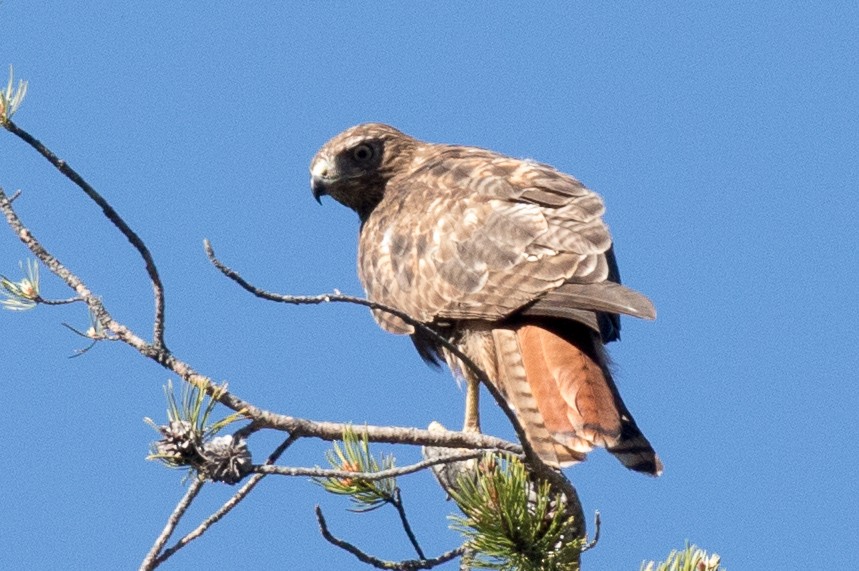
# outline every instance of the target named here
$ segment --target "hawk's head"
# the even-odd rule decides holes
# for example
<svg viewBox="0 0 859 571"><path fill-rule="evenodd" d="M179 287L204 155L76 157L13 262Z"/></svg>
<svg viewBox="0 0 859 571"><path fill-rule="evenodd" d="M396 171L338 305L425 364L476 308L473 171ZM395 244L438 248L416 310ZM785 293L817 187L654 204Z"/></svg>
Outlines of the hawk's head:
<svg viewBox="0 0 859 571"><path fill-rule="evenodd" d="M357 212L364 220L383 197L386 183L397 173L398 169L410 162L412 153L417 141L394 128L381 123L367 123L350 128L332 138L317 152L310 165L312 194L319 202L322 195L328 195Z"/></svg>

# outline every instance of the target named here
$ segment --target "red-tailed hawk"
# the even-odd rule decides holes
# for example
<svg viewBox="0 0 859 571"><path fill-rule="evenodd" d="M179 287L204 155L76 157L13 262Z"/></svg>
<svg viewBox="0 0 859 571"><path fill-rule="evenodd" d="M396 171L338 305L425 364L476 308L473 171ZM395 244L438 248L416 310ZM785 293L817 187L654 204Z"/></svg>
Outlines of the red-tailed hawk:
<svg viewBox="0 0 859 571"><path fill-rule="evenodd" d="M630 469L654 475L661 473L662 464L625 406L612 379L603 344L619 338L619 313L650 319L656 314L648 298L621 285L601 198L572 177L538 162L514 159L481 148L425 143L384 124L360 124L334 137L322 147L311 162L313 197L328 195L357 212L361 220L358 270L368 298L399 310L443 333L487 374L514 411L533 449L545 463L556 467L578 462L595 446L605 447ZM381 327L393 333L410 334L421 356L429 362L445 361L468 380L466 429L476 430L476 380L457 358L395 316L378 310L373 315Z"/></svg>

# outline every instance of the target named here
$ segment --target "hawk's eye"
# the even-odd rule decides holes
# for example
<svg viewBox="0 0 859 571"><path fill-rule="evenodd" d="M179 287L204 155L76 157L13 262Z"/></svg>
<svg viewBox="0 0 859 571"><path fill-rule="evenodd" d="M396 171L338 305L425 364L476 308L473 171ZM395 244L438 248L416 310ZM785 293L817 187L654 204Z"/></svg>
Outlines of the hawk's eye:
<svg viewBox="0 0 859 571"><path fill-rule="evenodd" d="M368 161L373 158L374 154L374 148L367 144L360 144L353 149L352 155L355 160L359 162L364 162Z"/></svg>

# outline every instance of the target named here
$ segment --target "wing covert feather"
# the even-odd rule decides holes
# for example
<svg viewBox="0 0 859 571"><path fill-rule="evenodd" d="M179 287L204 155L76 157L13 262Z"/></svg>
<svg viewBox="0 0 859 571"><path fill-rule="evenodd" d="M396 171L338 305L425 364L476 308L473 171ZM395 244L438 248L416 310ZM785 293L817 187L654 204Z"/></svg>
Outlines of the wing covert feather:
<svg viewBox="0 0 859 571"><path fill-rule="evenodd" d="M479 149L426 144L417 165L389 180L383 199L362 226L359 253L359 274L370 299L399 309L425 322L461 319L498 320L526 306L549 308L561 304L572 310L605 311L652 317L652 306L643 295L608 281L616 271L610 253L611 237L602 217L604 207L601 198L571 177L542 164L509 158ZM396 333L411 333L413 329L394 317L373 312L382 327Z"/></svg>

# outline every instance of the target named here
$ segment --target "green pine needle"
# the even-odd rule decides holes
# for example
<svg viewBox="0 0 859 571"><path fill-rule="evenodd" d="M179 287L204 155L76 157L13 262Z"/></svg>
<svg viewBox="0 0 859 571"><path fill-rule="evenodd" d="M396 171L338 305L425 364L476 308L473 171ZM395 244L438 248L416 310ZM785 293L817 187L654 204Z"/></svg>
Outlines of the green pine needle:
<svg viewBox="0 0 859 571"><path fill-rule="evenodd" d="M456 490L450 491L465 516L451 516L453 527L468 538L470 546L477 552L472 563L474 567L512 571L560 571L577 570L583 540L575 535L574 519L566 514L563 496L559 494L552 498L550 485L546 482L534 483L523 463L513 456L484 458L477 472L460 476Z"/></svg>
<svg viewBox="0 0 859 571"><path fill-rule="evenodd" d="M349 496L354 505L352 511L361 512L371 511L395 500L397 487L395 478L388 478L370 481L354 478L325 477L312 479L330 493ZM359 437L350 426L344 431L342 443L334 442L332 449L326 451L326 459L333 469L361 473L373 473L394 468L395 462L393 455L381 456L377 461L370 452L368 438L365 432Z"/></svg>

